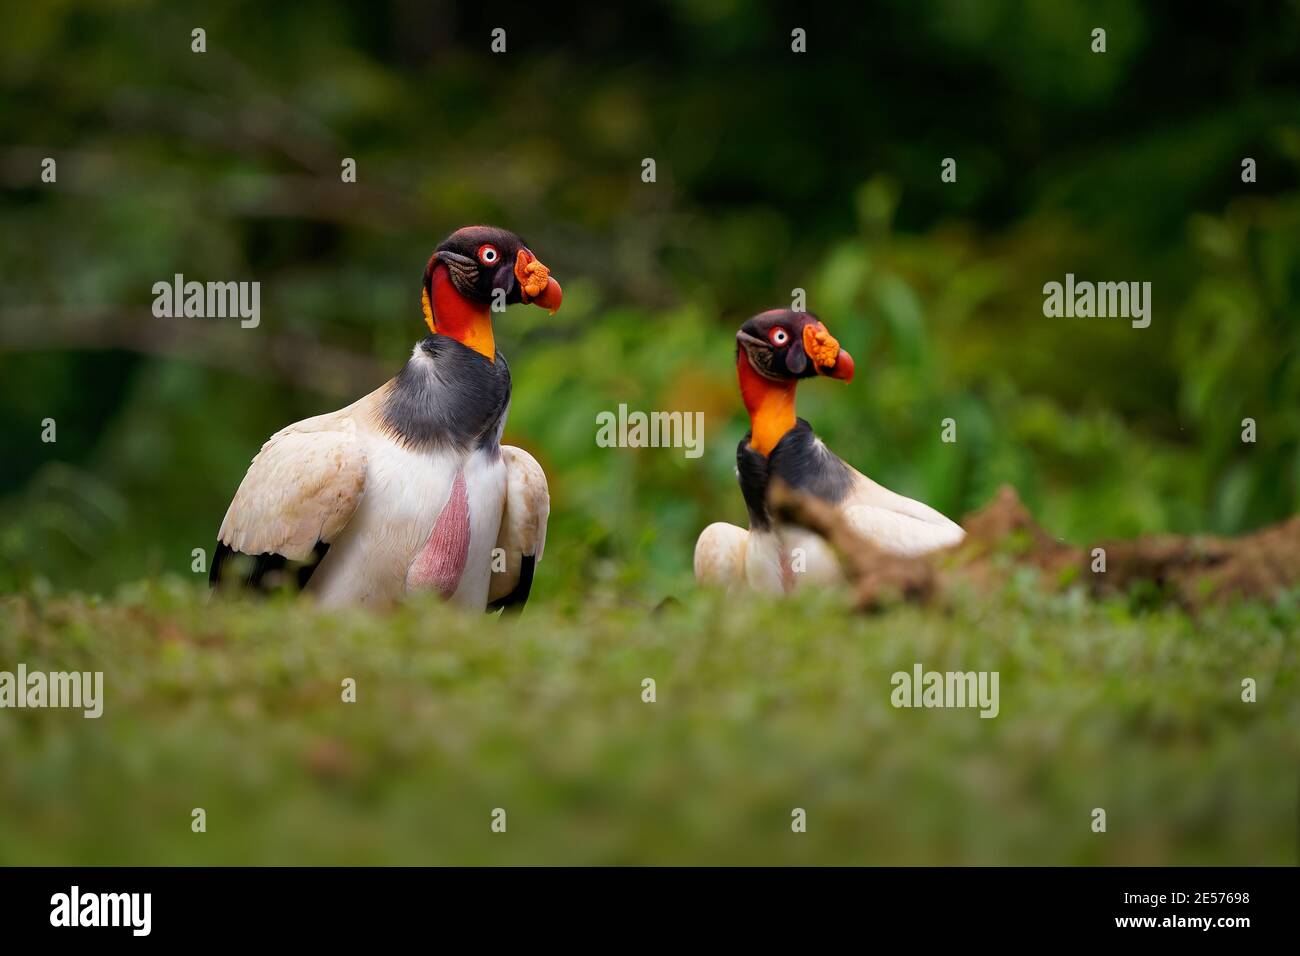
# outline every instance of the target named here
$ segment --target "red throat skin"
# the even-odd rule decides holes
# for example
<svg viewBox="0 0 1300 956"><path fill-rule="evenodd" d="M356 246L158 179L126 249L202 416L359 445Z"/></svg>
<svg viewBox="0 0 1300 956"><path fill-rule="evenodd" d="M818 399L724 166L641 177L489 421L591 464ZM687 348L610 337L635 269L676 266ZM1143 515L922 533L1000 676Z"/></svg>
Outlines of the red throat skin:
<svg viewBox="0 0 1300 956"><path fill-rule="evenodd" d="M432 315L426 317L431 330L435 334L445 335L482 354L493 363L495 359L495 346L489 306L468 301L454 288L446 265L438 264L432 273Z"/></svg>
<svg viewBox="0 0 1300 956"><path fill-rule="evenodd" d="M796 426L795 405L796 382L792 380L779 382L764 378L753 369L743 349L739 349L737 370L742 398L750 417L751 431L749 446L766 457L786 433Z"/></svg>

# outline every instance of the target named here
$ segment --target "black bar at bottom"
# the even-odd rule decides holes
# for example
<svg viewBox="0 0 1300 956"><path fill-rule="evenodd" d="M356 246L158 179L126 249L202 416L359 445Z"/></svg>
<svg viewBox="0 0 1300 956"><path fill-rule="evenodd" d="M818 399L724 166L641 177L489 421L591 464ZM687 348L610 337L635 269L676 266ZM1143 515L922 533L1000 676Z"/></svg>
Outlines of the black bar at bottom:
<svg viewBox="0 0 1300 956"><path fill-rule="evenodd" d="M0 923L6 943L40 937L49 942L75 934L79 945L139 939L212 943L280 940L331 945L406 936L448 943L475 928L483 942L522 933L536 943L550 937L570 943L624 924L626 932L659 938L678 925L694 940L717 933L733 943L750 935L769 943L775 933L870 935L921 932L926 940L1034 940L1049 936L1187 940L1193 935L1227 944L1254 934L1293 936L1298 882L1294 868L1062 869L468 869L25 868L0 870Z"/></svg>

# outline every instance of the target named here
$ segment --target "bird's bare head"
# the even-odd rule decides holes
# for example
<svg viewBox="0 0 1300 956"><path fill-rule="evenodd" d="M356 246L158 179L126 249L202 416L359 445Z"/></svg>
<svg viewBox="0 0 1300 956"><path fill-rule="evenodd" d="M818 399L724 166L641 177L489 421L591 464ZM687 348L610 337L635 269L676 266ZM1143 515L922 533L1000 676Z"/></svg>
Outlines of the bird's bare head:
<svg viewBox="0 0 1300 956"><path fill-rule="evenodd" d="M777 309L763 312L747 320L736 334L738 351L758 375L773 381L785 381L822 375L850 382L854 373L854 363L850 354L842 348L823 323L812 313Z"/></svg>
<svg viewBox="0 0 1300 956"><path fill-rule="evenodd" d="M507 230L491 226L475 225L458 229L437 246L425 269L423 298L427 322L433 327L432 313L436 272L440 266L446 268L446 277L453 291L471 304L492 306L495 302L535 304L553 314L561 306L562 292L560 285L519 236Z"/></svg>

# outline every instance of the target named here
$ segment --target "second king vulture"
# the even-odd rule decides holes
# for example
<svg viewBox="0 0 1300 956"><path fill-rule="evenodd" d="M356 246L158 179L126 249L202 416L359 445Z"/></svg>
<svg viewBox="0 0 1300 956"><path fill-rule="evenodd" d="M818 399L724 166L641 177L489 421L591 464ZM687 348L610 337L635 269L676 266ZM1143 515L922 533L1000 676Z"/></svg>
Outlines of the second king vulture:
<svg viewBox="0 0 1300 956"><path fill-rule="evenodd" d="M453 604L473 609L519 606L528 598L535 564L542 556L550 503L546 477L533 456L500 442L512 394L510 372L494 341L491 313L495 304L530 303L554 312L561 304L561 287L517 234L485 225L458 229L435 249L423 275L422 307L429 331L396 377L346 408L289 425L270 438L253 460L222 522L210 575L213 588L304 589L326 605L389 604L410 591L437 591Z"/></svg>
<svg viewBox="0 0 1300 956"><path fill-rule="evenodd" d="M965 535L959 526L929 506L894 493L852 468L828 449L805 420L795 417L795 393L799 381L821 375L850 382L855 368L852 359L814 314L774 309L749 319L737 333L737 370L742 397L752 425L737 449L737 474L749 515L749 530L717 521L701 532L694 554L695 576L700 583L784 594L805 583L826 585L843 579L838 560L822 538L804 529L775 523L767 508L768 483L774 477L833 506L839 519L882 549L902 555L916 555L958 544Z"/></svg>

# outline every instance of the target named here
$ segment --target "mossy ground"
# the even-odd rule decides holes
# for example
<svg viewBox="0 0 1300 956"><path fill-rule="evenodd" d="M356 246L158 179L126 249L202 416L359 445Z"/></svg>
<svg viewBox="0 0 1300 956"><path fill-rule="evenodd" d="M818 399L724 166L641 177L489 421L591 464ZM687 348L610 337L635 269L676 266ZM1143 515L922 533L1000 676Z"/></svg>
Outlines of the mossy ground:
<svg viewBox="0 0 1300 956"><path fill-rule="evenodd" d="M535 604L515 623L458 616L423 600L388 614L324 612L295 602L213 603L191 586L167 582L124 589L111 600L29 595L0 599L0 670L103 670L106 702L102 719L56 710L0 710L0 864L1294 864L1300 774L1300 605L1240 605L1190 618L1175 610L1135 614L1123 603L1035 597L1031 587L941 609L900 609L862 618L829 593L780 604L692 592L659 614L595 598L578 610ZM981 720L973 710L905 710L890 706L891 674L919 663L933 670L998 670L1001 714ZM1244 677L1258 681L1258 703L1240 700ZM207 812L207 833L191 833L191 810ZM795 807L807 811L807 833L790 832ZM490 831L492 810L506 809L507 832ZM1090 829L1096 806L1107 810L1107 833ZM357 702L342 702L341 681L357 680ZM657 702L642 703L642 680L656 680Z"/></svg>

